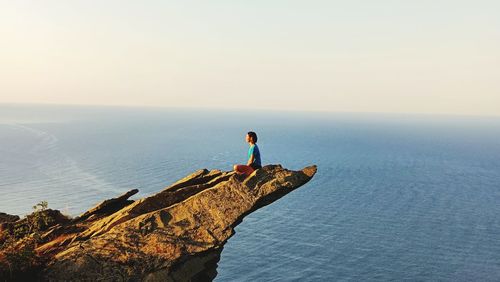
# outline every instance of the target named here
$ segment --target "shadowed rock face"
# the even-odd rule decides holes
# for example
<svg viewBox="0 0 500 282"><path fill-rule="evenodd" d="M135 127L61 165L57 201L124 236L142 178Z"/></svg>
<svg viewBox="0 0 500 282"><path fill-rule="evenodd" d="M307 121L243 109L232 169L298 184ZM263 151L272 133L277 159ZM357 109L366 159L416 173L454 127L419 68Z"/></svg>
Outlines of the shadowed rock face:
<svg viewBox="0 0 500 282"><path fill-rule="evenodd" d="M249 213L276 200L308 182L316 172L316 166L310 166L298 171L287 170L278 165L268 165L256 171L244 180L240 180L233 172L200 170L178 181L155 195L135 201L127 199L138 191L132 190L117 198L105 201L78 217L66 222L57 224L46 231L44 244L37 247L37 251L52 258L40 274L41 280L60 281L74 280L81 281L111 280L118 281L201 281L212 280L216 274L216 267L224 244L234 233L234 227Z"/></svg>
<svg viewBox="0 0 500 282"><path fill-rule="evenodd" d="M15 215L12 215L0 212L0 223L12 222L16 221L20 219L19 216Z"/></svg>

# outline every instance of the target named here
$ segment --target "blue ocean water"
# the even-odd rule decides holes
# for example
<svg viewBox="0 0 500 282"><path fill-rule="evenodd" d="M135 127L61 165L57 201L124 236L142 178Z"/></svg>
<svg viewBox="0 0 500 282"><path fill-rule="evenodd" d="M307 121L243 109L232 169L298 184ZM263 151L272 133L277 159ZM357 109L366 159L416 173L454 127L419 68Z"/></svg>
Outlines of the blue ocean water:
<svg viewBox="0 0 500 282"><path fill-rule="evenodd" d="M245 162L248 145L244 142L246 131L251 130L258 132L263 164L279 163L290 169L298 169L311 164L318 164L318 173L311 182L274 203L248 215L236 229L236 233L225 246L219 263L217 281L385 281L389 280L432 281L500 281L500 118L387 114L331 114L321 113L106 107L31 105L0 105L0 211L24 216L38 201L47 200L50 206L71 215L76 215L105 199L135 188L141 190L135 199L155 193L171 183L200 168L230 170L233 164Z"/></svg>

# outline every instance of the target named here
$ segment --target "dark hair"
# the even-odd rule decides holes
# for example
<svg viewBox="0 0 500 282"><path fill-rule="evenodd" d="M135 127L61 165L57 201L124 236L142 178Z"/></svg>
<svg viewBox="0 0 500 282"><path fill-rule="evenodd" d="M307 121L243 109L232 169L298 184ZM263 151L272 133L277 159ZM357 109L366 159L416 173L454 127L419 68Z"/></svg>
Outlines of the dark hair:
<svg viewBox="0 0 500 282"><path fill-rule="evenodd" d="M254 143L257 143L258 137L257 139L257 134L255 132L251 131L250 130L247 134L251 137Z"/></svg>

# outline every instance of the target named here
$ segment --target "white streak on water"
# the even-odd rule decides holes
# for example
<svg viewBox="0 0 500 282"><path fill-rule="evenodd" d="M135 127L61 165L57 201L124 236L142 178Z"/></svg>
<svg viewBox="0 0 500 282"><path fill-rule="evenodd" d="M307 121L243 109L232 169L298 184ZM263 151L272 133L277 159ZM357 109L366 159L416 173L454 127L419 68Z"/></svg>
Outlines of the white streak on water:
<svg viewBox="0 0 500 282"><path fill-rule="evenodd" d="M63 209L72 213L80 213L88 205L80 200L94 197L96 201L105 199L98 196L108 196L117 195L124 192L80 167L77 162L59 148L59 139L52 134L23 124L14 123L9 125L10 129L24 132L31 135L34 143L26 148L22 155L16 155L2 160L0 168L0 175L4 175L0 181L0 188L6 197L1 197L9 201L0 200L0 206L3 212L20 212L25 213L29 212L24 205L21 209L16 205L17 199L25 204L28 197L32 200L31 205L43 200L48 200L50 208ZM25 174L10 174L8 165L12 162L22 162L23 167L30 170L29 174L35 179L30 180L24 179ZM29 191L24 188L45 186L44 192ZM10 148L2 148L7 151Z"/></svg>

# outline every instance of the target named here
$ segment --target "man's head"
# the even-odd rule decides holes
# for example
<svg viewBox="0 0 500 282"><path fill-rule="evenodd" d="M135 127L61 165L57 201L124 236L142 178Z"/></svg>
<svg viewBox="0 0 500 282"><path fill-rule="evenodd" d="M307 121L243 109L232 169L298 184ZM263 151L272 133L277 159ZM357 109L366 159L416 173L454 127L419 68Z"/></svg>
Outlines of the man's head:
<svg viewBox="0 0 500 282"><path fill-rule="evenodd" d="M257 134L255 132L251 131L249 131L246 136L246 142L255 143L257 143Z"/></svg>

